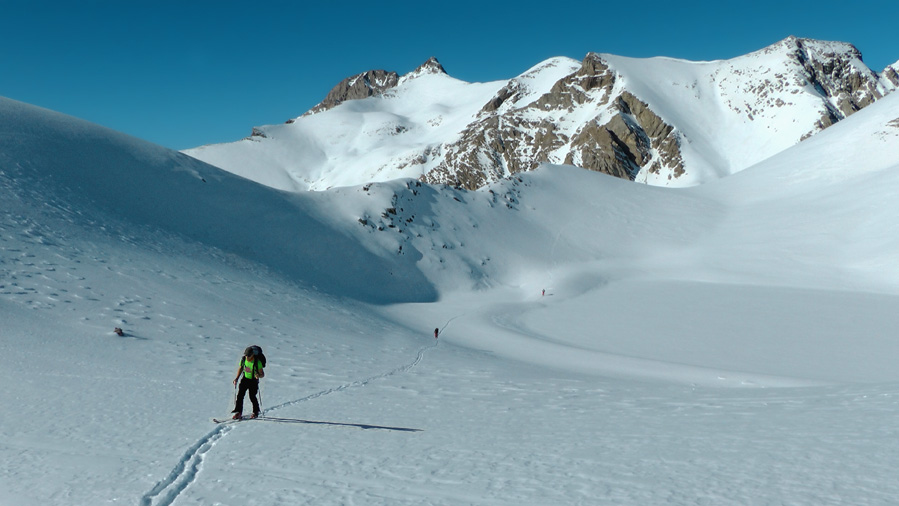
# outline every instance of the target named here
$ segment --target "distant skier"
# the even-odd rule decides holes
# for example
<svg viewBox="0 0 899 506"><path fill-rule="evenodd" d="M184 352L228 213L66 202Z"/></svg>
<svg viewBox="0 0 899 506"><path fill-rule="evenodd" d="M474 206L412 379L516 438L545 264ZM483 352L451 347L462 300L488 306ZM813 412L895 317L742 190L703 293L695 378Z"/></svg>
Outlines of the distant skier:
<svg viewBox="0 0 899 506"><path fill-rule="evenodd" d="M237 396L235 402L232 419L241 419L242 413L244 396L248 391L253 408L252 418L257 418L260 410L259 403L257 399L260 378L264 377L264 373L265 359L261 349L257 346L249 346L245 351L243 356L240 361L237 375L233 381L234 386L239 384Z"/></svg>
<svg viewBox="0 0 899 506"><path fill-rule="evenodd" d="M543 289L541 295L544 296L545 296L545 289Z"/></svg>
<svg viewBox="0 0 899 506"><path fill-rule="evenodd" d="M434 338L437 339L438 337L439 332L439 328L435 328L434 331Z"/></svg>
<svg viewBox="0 0 899 506"><path fill-rule="evenodd" d="M118 335L119 336L124 336L124 332L121 328L117 327L114 328L114 333Z"/></svg>

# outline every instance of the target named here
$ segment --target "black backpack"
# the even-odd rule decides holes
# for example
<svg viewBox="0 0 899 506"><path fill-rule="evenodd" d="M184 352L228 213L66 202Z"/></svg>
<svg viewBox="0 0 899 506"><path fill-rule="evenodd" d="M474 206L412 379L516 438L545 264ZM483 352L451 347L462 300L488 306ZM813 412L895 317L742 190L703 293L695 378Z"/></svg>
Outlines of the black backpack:
<svg viewBox="0 0 899 506"><path fill-rule="evenodd" d="M253 345L248 347L247 347L244 353L244 356L248 356L250 354L254 355L254 360L258 360L262 368L265 368L266 364L266 358L261 347L257 345Z"/></svg>

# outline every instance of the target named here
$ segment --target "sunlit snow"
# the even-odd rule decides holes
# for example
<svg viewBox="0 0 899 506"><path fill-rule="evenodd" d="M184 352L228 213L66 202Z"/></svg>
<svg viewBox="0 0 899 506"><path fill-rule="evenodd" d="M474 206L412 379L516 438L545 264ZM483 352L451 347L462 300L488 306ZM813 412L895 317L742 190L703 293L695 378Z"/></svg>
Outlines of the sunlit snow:
<svg viewBox="0 0 899 506"><path fill-rule="evenodd" d="M890 95L794 148L714 183L678 190L635 184L571 167L548 165L472 193L402 179L309 193L288 193L263 186L180 154L53 112L0 98L0 347L7 366L0 421L0 503L14 505L133 504L313 505L600 504L892 504L899 493L895 478L899 456L898 265L899 95ZM269 360L261 398L267 419L215 425L209 419L229 415L238 356L250 344L262 345ZM425 123L398 115L355 128L392 124L425 129Z"/></svg>

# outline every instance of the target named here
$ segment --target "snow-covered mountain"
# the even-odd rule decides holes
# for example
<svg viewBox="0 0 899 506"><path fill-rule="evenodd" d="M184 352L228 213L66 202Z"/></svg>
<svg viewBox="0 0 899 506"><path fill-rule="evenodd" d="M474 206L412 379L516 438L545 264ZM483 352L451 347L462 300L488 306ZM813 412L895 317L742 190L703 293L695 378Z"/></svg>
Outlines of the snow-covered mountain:
<svg viewBox="0 0 899 506"><path fill-rule="evenodd" d="M800 143L734 175L685 189L657 188L572 167L546 164L471 192L408 178L299 194L269 188L175 152L60 114L0 98L0 348L8 370L0 397L0 503L20 506L90 504L410 505L503 504L891 504L899 494L897 420L899 251L899 94L893 93ZM208 420L230 411L237 356L249 343L263 346L269 359L262 400L268 419L218 426ZM422 93L438 86L494 97L497 87L460 83L441 74L423 73L385 92ZM385 118L381 98L348 101L294 123L301 126L316 118ZM561 59L522 82L535 83L570 63Z"/></svg>
<svg viewBox="0 0 899 506"><path fill-rule="evenodd" d="M199 147L185 153L260 183L290 191L314 190L408 177L475 190L508 175L536 168L540 163L568 164L659 186L693 186L735 173L788 148L869 105L897 87L899 76L889 66L880 76L863 64L860 52L850 44L791 37L759 51L726 61L694 62L664 58L636 59L590 52L581 63L567 58L553 58L508 81L469 84L450 77L434 58L406 76L373 70L340 82L316 108L286 124L253 128L253 136L237 142Z"/></svg>

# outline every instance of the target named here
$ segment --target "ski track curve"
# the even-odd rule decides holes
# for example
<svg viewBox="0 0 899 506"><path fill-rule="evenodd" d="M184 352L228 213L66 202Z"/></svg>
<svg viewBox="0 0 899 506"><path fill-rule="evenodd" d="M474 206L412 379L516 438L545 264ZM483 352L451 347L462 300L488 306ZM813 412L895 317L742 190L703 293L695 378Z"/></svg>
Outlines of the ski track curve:
<svg viewBox="0 0 899 506"><path fill-rule="evenodd" d="M170 473L141 498L139 506L171 506L177 499L197 478L207 453L212 450L216 443L238 426L224 424L218 426L211 431L186 450ZM264 410L272 411L305 402L353 388L365 386L374 381L384 379L407 372L421 363L427 350L437 346L439 342L435 341L434 344L420 348L413 361L381 374L335 387L298 399L280 404Z"/></svg>

